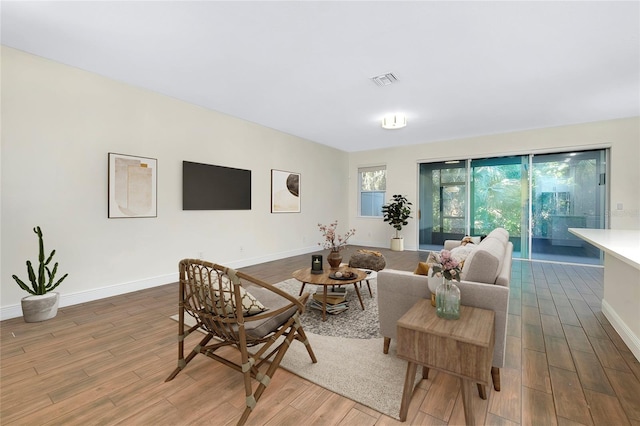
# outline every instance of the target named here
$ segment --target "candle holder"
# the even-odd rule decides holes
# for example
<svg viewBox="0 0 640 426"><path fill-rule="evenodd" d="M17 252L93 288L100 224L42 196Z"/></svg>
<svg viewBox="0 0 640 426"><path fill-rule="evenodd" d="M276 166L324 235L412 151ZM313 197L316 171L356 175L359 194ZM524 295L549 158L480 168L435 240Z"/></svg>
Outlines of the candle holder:
<svg viewBox="0 0 640 426"><path fill-rule="evenodd" d="M323 262L322 255L312 255L311 268L311 273L314 274L321 274L324 272L323 269Z"/></svg>

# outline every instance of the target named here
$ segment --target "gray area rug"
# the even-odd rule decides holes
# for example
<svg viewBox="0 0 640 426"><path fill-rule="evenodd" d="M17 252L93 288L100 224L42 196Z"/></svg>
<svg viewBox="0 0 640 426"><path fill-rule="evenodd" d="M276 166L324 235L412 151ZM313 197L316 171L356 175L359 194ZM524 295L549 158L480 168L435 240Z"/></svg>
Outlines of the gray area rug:
<svg viewBox="0 0 640 426"><path fill-rule="evenodd" d="M370 295L365 281L359 289L365 307L362 311L353 283L345 286L347 290L347 300L350 309L335 315L327 314L327 320L323 322L321 311L309 307L310 297L305 313L300 317L305 330L312 333L325 336L365 339L369 339L381 337L379 330L376 280L369 280L373 296ZM301 287L300 282L292 278L276 284L276 286L297 297ZM323 290L322 286L307 284L304 291L312 294L317 291L321 295Z"/></svg>

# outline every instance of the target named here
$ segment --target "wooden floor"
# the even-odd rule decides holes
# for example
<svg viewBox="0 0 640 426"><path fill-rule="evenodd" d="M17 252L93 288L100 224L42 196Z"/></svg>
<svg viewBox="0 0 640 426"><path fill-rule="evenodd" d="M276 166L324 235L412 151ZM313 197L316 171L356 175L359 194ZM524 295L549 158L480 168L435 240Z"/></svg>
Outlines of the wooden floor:
<svg viewBox="0 0 640 426"><path fill-rule="evenodd" d="M197 358L171 382L163 383L177 363L176 323L168 318L177 311L177 283L62 309L54 320L28 325L18 318L1 322L0 421L1 425L161 425L234 424L243 412L244 396L240 374L204 357ZM536 425L640 425L640 365L601 313L602 268L515 261L513 265L506 365L501 371L502 392L491 391L476 413L477 422L493 425L531 424ZM401 424L395 420L280 369L249 419L249 424L264 425L378 425ZM421 382L414 392L407 423L413 425L464 424L458 381L449 375L433 372L429 380ZM292 270L310 265L310 254L249 267L242 270L274 283L289 278ZM383 250L389 268L412 270L425 253L409 252L400 253ZM356 249L348 247L345 257Z"/></svg>

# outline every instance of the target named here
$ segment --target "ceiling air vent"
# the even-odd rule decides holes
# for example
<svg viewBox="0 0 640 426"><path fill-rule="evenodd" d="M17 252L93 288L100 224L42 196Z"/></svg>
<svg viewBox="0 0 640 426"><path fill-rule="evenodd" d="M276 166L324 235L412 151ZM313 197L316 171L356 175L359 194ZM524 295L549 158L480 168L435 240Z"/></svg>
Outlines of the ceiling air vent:
<svg viewBox="0 0 640 426"><path fill-rule="evenodd" d="M388 73L380 75L376 76L370 78L376 85L381 86L387 86L392 84L398 81L398 78L392 73Z"/></svg>

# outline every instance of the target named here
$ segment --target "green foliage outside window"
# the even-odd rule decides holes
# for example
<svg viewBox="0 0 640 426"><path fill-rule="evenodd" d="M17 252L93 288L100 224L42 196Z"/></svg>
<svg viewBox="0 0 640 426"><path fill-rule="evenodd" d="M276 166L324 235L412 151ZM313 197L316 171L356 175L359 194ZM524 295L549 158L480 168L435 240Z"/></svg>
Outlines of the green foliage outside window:
<svg viewBox="0 0 640 426"><path fill-rule="evenodd" d="M359 180L360 184L359 197L360 216L377 217L382 216L382 208L386 193L386 168L382 166L378 167L370 167L359 169Z"/></svg>
<svg viewBox="0 0 640 426"><path fill-rule="evenodd" d="M361 191L386 191L386 169L379 169L374 171L361 171Z"/></svg>
<svg viewBox="0 0 640 426"><path fill-rule="evenodd" d="M503 227L512 235L521 235L522 213L522 166L518 164L478 167L473 169L474 198L473 203L473 235L479 235L486 234L498 227Z"/></svg>

